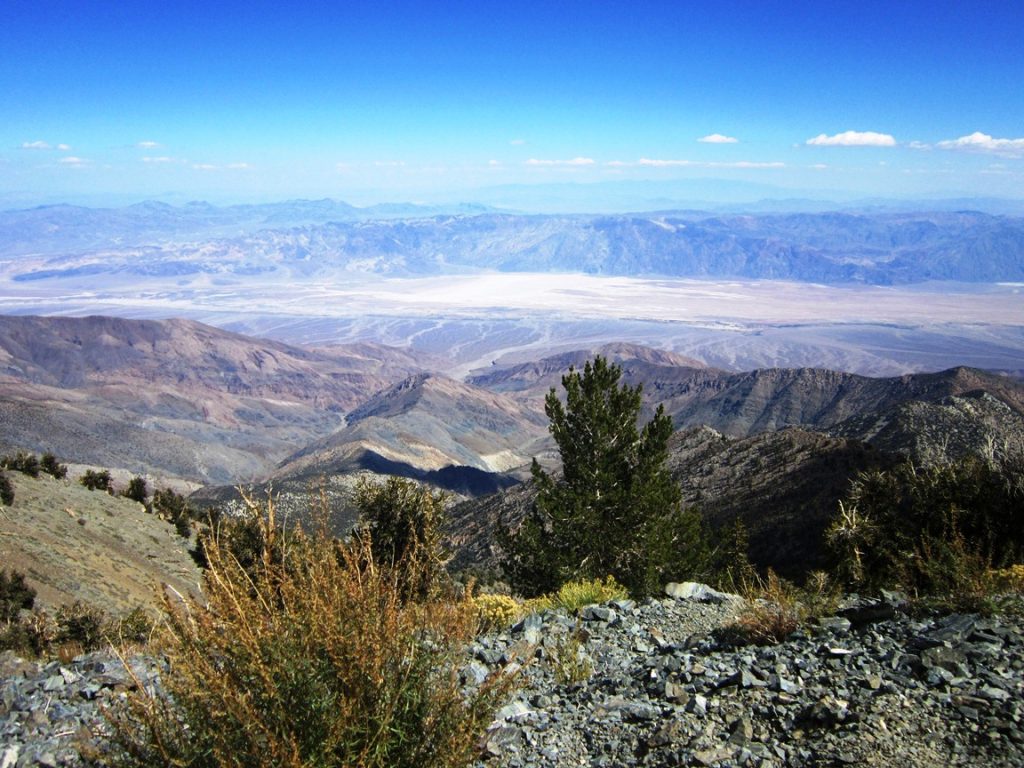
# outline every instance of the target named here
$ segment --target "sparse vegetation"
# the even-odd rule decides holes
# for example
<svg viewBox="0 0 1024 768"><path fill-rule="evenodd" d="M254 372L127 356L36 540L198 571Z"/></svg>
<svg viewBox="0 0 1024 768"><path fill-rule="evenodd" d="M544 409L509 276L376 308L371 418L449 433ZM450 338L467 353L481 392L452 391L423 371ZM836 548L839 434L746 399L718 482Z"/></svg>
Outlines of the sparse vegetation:
<svg viewBox="0 0 1024 768"><path fill-rule="evenodd" d="M189 504L185 497L171 489L156 489L149 508L152 512L162 518L171 522L180 536L186 539L190 538L192 530L192 520L198 516L196 511ZM143 477L133 478L132 483L140 480L141 486L136 483L136 493L141 491L143 498L139 500L145 503L146 486Z"/></svg>
<svg viewBox="0 0 1024 768"><path fill-rule="evenodd" d="M4 456L0 461L0 468L19 472L33 478L38 477L40 470L40 465L38 457L32 453L20 451L13 456Z"/></svg>
<svg viewBox="0 0 1024 768"><path fill-rule="evenodd" d="M847 498L840 503L839 512L827 532L827 540L837 558L839 573L857 589L898 586L924 602L956 610L988 611L997 586L992 576L993 569L1024 561L1024 491L1021 487L1018 457L994 455L988 459L970 457L944 465L920 467L908 462L890 471L863 474L856 480Z"/></svg>
<svg viewBox="0 0 1024 768"><path fill-rule="evenodd" d="M570 685L585 682L593 673L593 661L587 653L580 626L577 622L576 628L566 634L558 637L550 651L549 662L557 682L564 685Z"/></svg>
<svg viewBox="0 0 1024 768"><path fill-rule="evenodd" d="M51 452L48 451L43 453L40 459L40 469L56 479L64 479L67 475L67 466L59 462L56 456Z"/></svg>
<svg viewBox="0 0 1024 768"><path fill-rule="evenodd" d="M36 593L26 582L24 574L14 571L0 570L0 623L9 624L18 619L20 611L33 608Z"/></svg>
<svg viewBox="0 0 1024 768"><path fill-rule="evenodd" d="M168 696L138 690L111 715L115 736L113 763L120 766L189 765L197 768L238 765L408 767L458 766L468 763L482 730L513 683L512 675L495 674L473 691L462 691L456 672L462 645L476 627L476 614L468 600L407 600L403 586L419 567L415 548L399 563L376 562L368 537L354 537L348 544L330 538L322 527L311 536L296 531L283 546L275 525L272 501L252 514L262 542L255 566L245 570L216 530L205 544L209 567L206 573L204 602L165 600L167 631L164 642L172 671L163 678Z"/></svg>
<svg viewBox="0 0 1024 768"><path fill-rule="evenodd" d="M15 499L15 495L13 485L8 477L2 472L0 472L0 506L9 506L13 504Z"/></svg>
<svg viewBox="0 0 1024 768"><path fill-rule="evenodd" d="M405 563L415 563L416 567L403 581L402 589L407 596L421 598L436 593L447 576L445 566L448 559L441 542L446 498L443 493L435 492L420 484L403 478L391 477L381 483L364 480L356 487L355 502L360 514L360 520L354 535L368 540L375 562L397 567Z"/></svg>
<svg viewBox="0 0 1024 768"><path fill-rule="evenodd" d="M560 608L572 613L587 605L598 604L629 597L627 589L609 575L605 579L579 580L568 582L552 593L529 600L526 604L527 609L534 612Z"/></svg>
<svg viewBox="0 0 1024 768"><path fill-rule="evenodd" d="M101 490L112 494L112 479L109 470L91 470L86 470L80 480L80 484L90 490Z"/></svg>
<svg viewBox="0 0 1024 768"><path fill-rule="evenodd" d="M513 623L517 617L524 612L524 606L509 595L487 594L481 594L472 598L472 603L476 610L481 631L489 631L507 627Z"/></svg>
<svg viewBox="0 0 1024 768"><path fill-rule="evenodd" d="M612 575L637 596L656 593L667 579L698 575L708 561L699 515L682 507L680 489L665 468L668 439L674 427L661 406L641 431L636 424L641 410L641 386L618 385L622 370L599 355L580 372L572 369L561 380L566 393L564 406L553 388L546 397L545 409L562 461L562 478L554 478L534 461L531 473L538 492L534 506L517 531L504 531L500 538L507 555L504 564L514 586L529 597L551 591L567 581Z"/></svg>
<svg viewBox="0 0 1024 768"><path fill-rule="evenodd" d="M127 498L143 504L145 504L148 497L148 487L145 478L138 476L133 476L130 480L126 488L122 491L121 495Z"/></svg>
<svg viewBox="0 0 1024 768"><path fill-rule="evenodd" d="M724 628L723 636L737 643L765 645L780 642L797 629L812 619L833 613L838 605L839 587L823 572L812 573L802 588L797 587L769 569L764 579L758 578L745 586L743 593L746 603L743 609L732 624Z"/></svg>

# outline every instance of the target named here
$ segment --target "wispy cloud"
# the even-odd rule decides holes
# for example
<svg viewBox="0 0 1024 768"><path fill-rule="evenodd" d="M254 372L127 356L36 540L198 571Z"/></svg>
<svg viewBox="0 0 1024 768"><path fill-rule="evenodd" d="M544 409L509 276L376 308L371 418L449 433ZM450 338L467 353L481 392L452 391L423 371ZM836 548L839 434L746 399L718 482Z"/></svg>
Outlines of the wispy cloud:
<svg viewBox="0 0 1024 768"><path fill-rule="evenodd" d="M205 171L209 171L218 170L220 167L214 164L204 163L199 163L197 164L193 164L193 169Z"/></svg>
<svg viewBox="0 0 1024 768"><path fill-rule="evenodd" d="M146 140L148 141L141 141L137 142L136 147L143 149L153 149L157 148L161 146L158 142L154 141Z"/></svg>
<svg viewBox="0 0 1024 768"><path fill-rule="evenodd" d="M828 164L821 163L817 163L810 166L810 168L817 170L823 170L829 168Z"/></svg>
<svg viewBox="0 0 1024 768"><path fill-rule="evenodd" d="M377 167L387 167L391 168L398 167L405 167L405 161L388 160L386 161L375 161L374 164Z"/></svg>
<svg viewBox="0 0 1024 768"><path fill-rule="evenodd" d="M525 139L520 138L516 138L509 141L510 145L517 146L522 146L527 143Z"/></svg>
<svg viewBox="0 0 1024 768"><path fill-rule="evenodd" d="M526 165L545 167L560 166L564 167L583 166L590 166L596 164L592 158L582 157L577 157L566 160L556 160L531 158L526 161Z"/></svg>
<svg viewBox="0 0 1024 768"><path fill-rule="evenodd" d="M860 132L850 130L830 136L823 133L805 142L809 146L843 146L850 147L854 146L887 147L896 146L897 142L892 135L869 131Z"/></svg>
<svg viewBox="0 0 1024 768"><path fill-rule="evenodd" d="M729 162L707 161L697 161L685 159L663 159L641 158L635 165L649 167L685 167L718 168L759 169L785 168L785 163L777 161L762 162L758 161L739 161ZM620 161L619 165L629 165Z"/></svg>
<svg viewBox="0 0 1024 768"><path fill-rule="evenodd" d="M64 165L72 167L80 167L89 164L89 160L74 156L67 156L59 159L58 162Z"/></svg>
<svg viewBox="0 0 1024 768"><path fill-rule="evenodd" d="M69 151L71 150L71 146L65 143L60 143L56 145L52 145L45 141L39 140L28 142L23 142L20 149L27 150L46 150Z"/></svg>
<svg viewBox="0 0 1024 768"><path fill-rule="evenodd" d="M142 162L152 164L167 164L183 162L175 158L166 156L158 156L154 157L150 156L142 157Z"/></svg>
<svg viewBox="0 0 1024 768"><path fill-rule="evenodd" d="M739 143L739 140L736 138L717 133L714 133L697 139L697 142L715 144L730 144Z"/></svg>
<svg viewBox="0 0 1024 768"><path fill-rule="evenodd" d="M941 149L995 154L1013 157L1024 157L1024 138L1012 139L998 138L979 132L975 132L969 135L952 140L939 141L935 146Z"/></svg>
<svg viewBox="0 0 1024 768"><path fill-rule="evenodd" d="M232 163L228 163L225 167L230 170L248 170L252 168L252 164L245 162L236 162Z"/></svg>

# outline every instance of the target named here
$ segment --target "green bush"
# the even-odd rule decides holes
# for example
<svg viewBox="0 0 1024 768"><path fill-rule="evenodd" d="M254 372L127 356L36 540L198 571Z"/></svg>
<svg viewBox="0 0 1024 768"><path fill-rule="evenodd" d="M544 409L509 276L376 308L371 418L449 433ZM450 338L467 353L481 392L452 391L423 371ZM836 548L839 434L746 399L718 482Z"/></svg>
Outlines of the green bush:
<svg viewBox="0 0 1024 768"><path fill-rule="evenodd" d="M13 504L15 497L13 485L8 477L2 472L0 472L0 506L9 506Z"/></svg>
<svg viewBox="0 0 1024 768"><path fill-rule="evenodd" d="M445 568L448 558L442 543L446 496L442 493L433 491L418 483L398 477L390 477L382 483L362 479L356 488L355 503L361 517L354 535L368 539L375 562L394 567L404 563L416 563L416 568L403 583L403 590L409 597L422 597L437 592L447 575Z"/></svg>
<svg viewBox="0 0 1024 768"><path fill-rule="evenodd" d="M80 480L80 484L92 491L97 490L112 492L112 480L109 470L98 471L94 470L86 470Z"/></svg>
<svg viewBox="0 0 1024 768"><path fill-rule="evenodd" d="M6 456L0 459L0 468L21 472L21 473L34 478L38 477L40 469L39 460L35 454L19 451L15 456Z"/></svg>
<svg viewBox="0 0 1024 768"><path fill-rule="evenodd" d="M57 627L56 642L60 644L73 644L87 652L97 648L106 642L107 616L102 610L80 601L76 601L70 605L61 606L56 612L55 619Z"/></svg>
<svg viewBox="0 0 1024 768"><path fill-rule="evenodd" d="M667 443L674 426L660 405L651 421L640 430L637 424L642 405L641 386L618 385L622 370L599 355L580 372L572 369L562 378L565 404L553 388L546 397L545 410L562 462L562 477L555 479L533 461L532 474L537 493L535 504L517 531L502 530L498 538L506 554L503 564L515 588L530 597L552 591L568 580L598 578L610 573L638 597L659 592L666 581L695 576L706 567L708 552L699 514L682 506L680 489L667 470Z"/></svg>
<svg viewBox="0 0 1024 768"><path fill-rule="evenodd" d="M139 476L135 476L130 479L127 487L121 493L122 496L145 505L148 495L148 488L145 478Z"/></svg>
<svg viewBox="0 0 1024 768"><path fill-rule="evenodd" d="M527 609L534 612L550 609L562 608L571 613L587 605L603 603L628 597L628 591L611 576L607 576L605 579L579 580L566 583L553 593L529 600L526 604Z"/></svg>
<svg viewBox="0 0 1024 768"><path fill-rule="evenodd" d="M377 563L368 540L356 537L347 543L329 539L323 527L311 537L297 531L282 545L271 501L253 516L263 543L255 566L244 570L215 530L205 544L209 567L205 574L203 600L165 598L166 634L163 647L170 669L161 679L167 695L136 690L123 706L110 711L114 735L110 764L125 766L240 766L402 768L467 765L498 703L506 697L514 676L496 673L476 689L463 690L457 672L463 661L462 650L476 626L476 615L469 601L407 601L401 584L419 565L415 562Z"/></svg>
<svg viewBox="0 0 1024 768"><path fill-rule="evenodd" d="M0 622L7 624L16 621L21 610L33 608L36 593L26 582L24 574L14 571L0 570Z"/></svg>
<svg viewBox="0 0 1024 768"><path fill-rule="evenodd" d="M987 574L993 569L1024 561L1024 496L1018 459L1014 456L984 460L973 456L943 465L920 467L908 462L892 470L859 475L825 535L841 575L857 590L898 585L913 595L956 609L984 608L993 585Z"/></svg>
<svg viewBox="0 0 1024 768"><path fill-rule="evenodd" d="M59 462L56 456L51 452L46 452L42 454L40 461L40 467L42 471L57 479L65 479L68 470L67 466Z"/></svg>

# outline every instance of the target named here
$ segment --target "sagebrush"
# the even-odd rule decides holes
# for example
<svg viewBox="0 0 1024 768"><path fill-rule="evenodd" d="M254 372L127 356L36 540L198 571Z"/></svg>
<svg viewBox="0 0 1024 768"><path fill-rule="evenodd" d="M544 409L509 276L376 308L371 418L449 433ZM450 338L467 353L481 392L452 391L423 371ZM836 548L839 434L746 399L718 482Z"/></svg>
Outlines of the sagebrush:
<svg viewBox="0 0 1024 768"><path fill-rule="evenodd" d="M329 538L324 527L316 534L293 533L283 545L273 522L273 504L251 511L262 536L258 561L246 569L215 532L206 542L205 602L167 597L164 645L171 671L163 679L166 696L140 690L111 715L116 749L109 759L118 766L193 766L197 768L232 766L424 768L465 765L472 756L482 731L515 680L512 675L494 674L479 687L464 690L458 675L464 644L476 628L476 614L469 600L410 600L402 582L419 565L414 561L400 562L398 568L375 561L368 539L357 537L347 543Z"/></svg>

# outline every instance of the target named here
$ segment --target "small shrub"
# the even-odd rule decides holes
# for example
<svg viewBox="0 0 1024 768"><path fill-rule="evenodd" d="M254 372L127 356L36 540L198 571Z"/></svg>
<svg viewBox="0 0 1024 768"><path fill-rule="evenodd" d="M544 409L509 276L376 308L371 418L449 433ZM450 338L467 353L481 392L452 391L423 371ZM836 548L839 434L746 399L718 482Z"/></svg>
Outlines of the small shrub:
<svg viewBox="0 0 1024 768"><path fill-rule="evenodd" d="M34 478L38 477L40 469L38 457L32 453L23 452L19 451L15 456L6 456L0 459L0 466L5 469L21 472L21 473Z"/></svg>
<svg viewBox="0 0 1024 768"><path fill-rule="evenodd" d="M21 610L33 608L36 594L35 590L26 583L24 575L16 571L0 570L0 622L7 624L16 621Z"/></svg>
<svg viewBox="0 0 1024 768"><path fill-rule="evenodd" d="M990 575L993 584L996 589L1008 592L1024 593L1024 564L1016 564L1006 568L992 571Z"/></svg>
<svg viewBox="0 0 1024 768"><path fill-rule="evenodd" d="M536 612L548 609L562 608L571 613L585 606L629 597L627 590L610 575L603 580L599 579L571 581L563 585L554 593L527 601L526 606L529 610Z"/></svg>
<svg viewBox="0 0 1024 768"><path fill-rule="evenodd" d="M129 482L127 487L121 493L122 496L145 505L148 495L148 489L146 481L142 476L133 476Z"/></svg>
<svg viewBox="0 0 1024 768"><path fill-rule="evenodd" d="M82 651L87 652L100 647L105 641L105 633L107 618L103 611L80 601L76 601L70 605L62 606L57 610L55 617L57 628L56 641L61 644L74 644L80 647Z"/></svg>
<svg viewBox="0 0 1024 768"><path fill-rule="evenodd" d="M523 612L523 606L513 598L507 595L489 594L480 594L473 598L472 602L477 612L479 623L482 631L489 631L506 627L512 624Z"/></svg>
<svg viewBox="0 0 1024 768"><path fill-rule="evenodd" d="M558 638L550 649L549 662L552 668L556 681L561 684L568 685L585 682L593 673L593 663L585 648L585 642L578 624L572 632Z"/></svg>
<svg viewBox="0 0 1024 768"><path fill-rule="evenodd" d="M56 456L51 452L48 451L42 454L40 461L40 467L43 472L50 475L56 479L64 479L67 474L67 466L59 462Z"/></svg>
<svg viewBox="0 0 1024 768"><path fill-rule="evenodd" d="M360 522L354 535L368 539L375 562L391 566L404 563L416 563L415 579L411 573L402 586L408 597L423 597L441 588L443 579L447 578L445 566L449 558L442 545L446 497L443 493L435 492L418 483L398 477L389 477L383 484L363 479L356 487L355 503L360 515Z"/></svg>
<svg viewBox="0 0 1024 768"><path fill-rule="evenodd" d="M0 650L12 650L19 655L33 657L41 656L52 648L56 640L57 634L57 627L52 618L43 610L36 608L28 616L7 625L0 631Z"/></svg>
<svg viewBox="0 0 1024 768"><path fill-rule="evenodd" d="M87 469L80 479L80 483L89 490L101 490L109 493L112 492L112 479L109 470L96 471Z"/></svg>
<svg viewBox="0 0 1024 768"><path fill-rule="evenodd" d="M0 472L0 506L9 506L13 504L15 497L13 485L8 477L2 472Z"/></svg>
<svg viewBox="0 0 1024 768"><path fill-rule="evenodd" d="M765 579L758 578L745 592L746 604L733 623L724 628L724 634L727 639L743 644L767 645L780 642L811 619L834 613L838 604L839 592L837 587L824 572L812 572L803 588L798 588L769 569Z"/></svg>
<svg viewBox="0 0 1024 768"><path fill-rule="evenodd" d="M140 606L133 609L128 613L113 621L108 629L109 638L121 644L146 644L153 633L156 625L152 617L148 611Z"/></svg>

